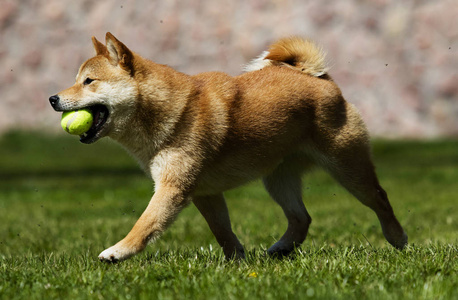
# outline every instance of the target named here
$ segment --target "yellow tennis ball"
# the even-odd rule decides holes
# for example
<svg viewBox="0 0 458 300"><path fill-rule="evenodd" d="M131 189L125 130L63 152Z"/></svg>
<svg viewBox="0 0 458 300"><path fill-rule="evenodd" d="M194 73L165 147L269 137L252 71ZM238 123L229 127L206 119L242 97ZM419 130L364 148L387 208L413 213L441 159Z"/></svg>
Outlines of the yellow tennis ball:
<svg viewBox="0 0 458 300"><path fill-rule="evenodd" d="M81 109L73 111L63 112L61 121L61 125L64 130L69 133L75 135L80 135L86 132L91 128L93 121L93 117L90 110L86 109Z"/></svg>

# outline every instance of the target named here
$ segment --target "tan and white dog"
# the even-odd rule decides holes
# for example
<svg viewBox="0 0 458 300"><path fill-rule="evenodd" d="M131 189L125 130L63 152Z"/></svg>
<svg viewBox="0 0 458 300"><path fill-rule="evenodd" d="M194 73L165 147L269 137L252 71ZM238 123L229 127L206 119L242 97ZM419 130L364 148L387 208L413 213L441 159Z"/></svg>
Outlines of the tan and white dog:
<svg viewBox="0 0 458 300"><path fill-rule="evenodd" d="M107 135L118 142L135 156L144 170L155 181L155 192L147 208L125 238L99 255L100 260L113 262L126 259L140 252L169 226L184 207L193 202L205 218L227 258L244 258L244 249L232 230L223 192L260 177L271 197L282 207L288 221L287 230L277 243L268 249L269 254L285 255L304 242L311 220L301 198L301 175L313 165L321 166L360 201L376 213L386 239L395 247L401 249L407 245L407 237L395 216L386 194L379 184L371 159L368 132L356 109L344 99L338 87L328 74L323 51L312 42L295 37L280 40L245 68L249 72L233 77L216 71L190 76L148 60L133 52L111 34L106 33L106 46L93 37L96 56L86 61L80 68L74 85L49 99L55 111L67 111L85 108L91 109L94 119L93 127L81 137L81 142L90 144Z"/></svg>

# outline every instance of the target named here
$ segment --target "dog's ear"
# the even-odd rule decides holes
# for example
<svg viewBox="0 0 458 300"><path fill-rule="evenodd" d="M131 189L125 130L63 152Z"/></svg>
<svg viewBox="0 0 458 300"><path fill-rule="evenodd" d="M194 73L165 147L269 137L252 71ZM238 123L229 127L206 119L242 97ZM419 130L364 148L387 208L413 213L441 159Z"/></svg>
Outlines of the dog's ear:
<svg viewBox="0 0 458 300"><path fill-rule="evenodd" d="M107 48L104 44L100 42L93 36L92 37L92 41L94 46L95 52L96 50L96 55L101 55L109 57L108 56L108 52Z"/></svg>
<svg viewBox="0 0 458 300"><path fill-rule="evenodd" d="M122 43L118 40L109 32L107 32L106 37L106 47L108 51L108 58L111 63L116 66L118 65L122 68L130 73L133 73L133 53Z"/></svg>

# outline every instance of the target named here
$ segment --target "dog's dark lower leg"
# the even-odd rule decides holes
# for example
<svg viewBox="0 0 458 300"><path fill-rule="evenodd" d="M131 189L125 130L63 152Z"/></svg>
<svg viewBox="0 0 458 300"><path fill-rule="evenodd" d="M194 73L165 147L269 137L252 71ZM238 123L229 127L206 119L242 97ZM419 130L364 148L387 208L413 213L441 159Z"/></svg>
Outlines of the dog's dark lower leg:
<svg viewBox="0 0 458 300"><path fill-rule="evenodd" d="M218 194L218 195L195 197L193 201L195 205L204 217L220 245L223 249L226 258L230 259L234 258L239 259L243 259L245 256L243 247L232 230L228 211L223 194Z"/></svg>

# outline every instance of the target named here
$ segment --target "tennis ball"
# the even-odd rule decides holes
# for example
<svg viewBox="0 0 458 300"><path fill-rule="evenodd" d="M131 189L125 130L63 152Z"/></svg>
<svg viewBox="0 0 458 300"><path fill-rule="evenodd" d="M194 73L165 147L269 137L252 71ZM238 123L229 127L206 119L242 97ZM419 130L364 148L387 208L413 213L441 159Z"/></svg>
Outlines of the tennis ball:
<svg viewBox="0 0 458 300"><path fill-rule="evenodd" d="M80 135L86 132L91 128L93 121L93 117L90 110L86 109L79 109L79 110L63 112L61 121L61 125L64 130L69 133L75 135Z"/></svg>

